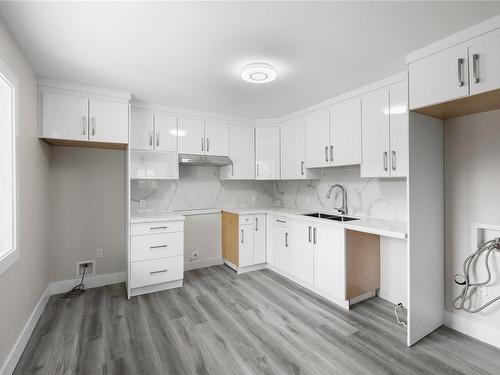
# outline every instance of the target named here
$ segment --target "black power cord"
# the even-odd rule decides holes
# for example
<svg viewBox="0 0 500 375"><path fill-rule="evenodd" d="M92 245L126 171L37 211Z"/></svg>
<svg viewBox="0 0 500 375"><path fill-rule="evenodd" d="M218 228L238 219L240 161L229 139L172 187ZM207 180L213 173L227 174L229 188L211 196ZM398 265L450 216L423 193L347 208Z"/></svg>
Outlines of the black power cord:
<svg viewBox="0 0 500 375"><path fill-rule="evenodd" d="M81 282L69 291L64 294L61 298L73 298L77 297L81 295L85 292L83 280L84 281L86 270L88 268L88 264L82 264L81 266L83 269Z"/></svg>

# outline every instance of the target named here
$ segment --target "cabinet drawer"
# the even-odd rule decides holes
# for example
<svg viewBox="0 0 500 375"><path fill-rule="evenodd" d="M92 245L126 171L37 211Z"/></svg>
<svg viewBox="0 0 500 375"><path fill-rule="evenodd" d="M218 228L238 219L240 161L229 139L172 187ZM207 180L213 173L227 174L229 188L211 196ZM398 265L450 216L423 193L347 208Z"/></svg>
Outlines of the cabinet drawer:
<svg viewBox="0 0 500 375"><path fill-rule="evenodd" d="M159 222L137 223L131 224L131 235L133 236L137 235L154 234L160 233L181 232L183 231L183 221L167 221L165 222Z"/></svg>
<svg viewBox="0 0 500 375"><path fill-rule="evenodd" d="M136 262L131 263L131 287L134 288L183 279L183 256L172 257Z"/></svg>
<svg viewBox="0 0 500 375"><path fill-rule="evenodd" d="M239 224L241 225L252 224L253 222L254 215L239 215Z"/></svg>
<svg viewBox="0 0 500 375"><path fill-rule="evenodd" d="M183 232L176 232L174 233L168 233L152 235L135 236L131 237L131 262L173 256L183 255Z"/></svg>

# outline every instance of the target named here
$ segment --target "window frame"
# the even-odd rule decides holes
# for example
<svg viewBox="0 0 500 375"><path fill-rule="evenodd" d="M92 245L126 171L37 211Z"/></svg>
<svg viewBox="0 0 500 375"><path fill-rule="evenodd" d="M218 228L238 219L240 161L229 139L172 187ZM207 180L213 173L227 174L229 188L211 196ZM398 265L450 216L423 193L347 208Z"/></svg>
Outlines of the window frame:
<svg viewBox="0 0 500 375"><path fill-rule="evenodd" d="M19 81L4 61L0 57L0 77L6 81L12 88L12 125L14 128L12 134L12 154L13 158L12 181L13 216L13 238L13 247L9 250L0 254L0 275L8 269L20 259L20 252L18 244L18 235L19 231L18 220L18 201L17 197L18 159L17 147L18 131L18 116L19 106L18 93Z"/></svg>

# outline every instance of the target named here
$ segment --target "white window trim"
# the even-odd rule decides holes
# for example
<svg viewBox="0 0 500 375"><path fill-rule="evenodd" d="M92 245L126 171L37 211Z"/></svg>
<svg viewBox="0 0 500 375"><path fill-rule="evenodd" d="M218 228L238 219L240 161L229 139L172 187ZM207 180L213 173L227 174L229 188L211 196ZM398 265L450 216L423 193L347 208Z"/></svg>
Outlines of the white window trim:
<svg viewBox="0 0 500 375"><path fill-rule="evenodd" d="M13 140L13 148L12 150L14 158L13 179L13 199L14 203L13 224L14 222L13 231L13 247L11 250L0 256L0 275L20 259L20 252L18 244L18 217L17 185L18 187L17 180L18 157L17 150L18 128L18 113L19 109L18 90L19 84L17 78L1 58L0 60L0 76L2 76L12 85L14 99L13 104L13 121L14 125Z"/></svg>

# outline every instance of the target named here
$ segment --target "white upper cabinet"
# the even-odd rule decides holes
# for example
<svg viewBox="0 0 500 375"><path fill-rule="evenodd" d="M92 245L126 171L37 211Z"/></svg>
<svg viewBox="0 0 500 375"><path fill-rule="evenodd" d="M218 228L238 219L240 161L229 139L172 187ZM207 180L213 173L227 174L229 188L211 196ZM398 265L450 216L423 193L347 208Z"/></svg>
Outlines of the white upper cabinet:
<svg viewBox="0 0 500 375"><path fill-rule="evenodd" d="M229 156L229 125L225 123L217 122L205 121L205 155Z"/></svg>
<svg viewBox="0 0 500 375"><path fill-rule="evenodd" d="M334 105L330 111L330 129L331 165L336 166L361 164L361 98L354 98Z"/></svg>
<svg viewBox="0 0 500 375"><path fill-rule="evenodd" d="M177 152L177 136L178 132L177 127L177 119L175 116L167 115L155 115L154 120L154 146L155 150L162 151L166 151Z"/></svg>
<svg viewBox="0 0 500 375"><path fill-rule="evenodd" d="M390 127L389 120L389 91L386 87L369 93L363 97L362 104L362 154L361 177L387 177L390 175L389 168L389 131Z"/></svg>
<svg viewBox="0 0 500 375"><path fill-rule="evenodd" d="M280 179L280 130L279 126L268 126L264 127L258 127L255 129L256 169L256 179L261 180L275 180Z"/></svg>
<svg viewBox="0 0 500 375"><path fill-rule="evenodd" d="M154 115L150 112L132 109L131 114L130 133L129 148L135 150L153 150L153 136Z"/></svg>
<svg viewBox="0 0 500 375"><path fill-rule="evenodd" d="M86 97L70 95L66 95L49 92L42 92L42 134L44 138L68 140L77 140L84 141L88 140L88 100Z"/></svg>
<svg viewBox="0 0 500 375"><path fill-rule="evenodd" d="M305 130L305 122L303 117L299 117L285 122L281 126L281 179L286 179L290 180L295 179L305 179L318 178L317 175L319 176L319 171L310 171L306 169L305 162Z"/></svg>
<svg viewBox="0 0 500 375"><path fill-rule="evenodd" d="M406 177L408 172L408 157L409 153L408 138L407 86L405 80L371 92L365 95L362 100L362 154L361 177Z"/></svg>
<svg viewBox="0 0 500 375"><path fill-rule="evenodd" d="M196 154L201 155L205 154L205 140L204 121L202 120L188 118L178 117L178 149L179 153L192 154Z"/></svg>
<svg viewBox="0 0 500 375"><path fill-rule="evenodd" d="M330 114L328 109L322 109L306 115L305 120L305 135L306 161L305 163L307 168L327 167L330 163L329 153L330 139Z"/></svg>
<svg viewBox="0 0 500 375"><path fill-rule="evenodd" d="M95 142L118 143L128 144L128 133L129 123L128 119L129 115L129 107L128 103L118 102L108 100L94 99L90 99L90 129L89 140Z"/></svg>
<svg viewBox="0 0 500 375"><path fill-rule="evenodd" d="M409 69L410 93L410 109L414 109L444 102L460 98L469 95L468 80L468 54L466 45L458 45L417 61L410 64Z"/></svg>
<svg viewBox="0 0 500 375"><path fill-rule="evenodd" d="M228 166L221 167L221 179L227 179L241 180L250 179L255 179L254 135L254 128L249 126L232 125L231 123L229 131L229 154L232 164Z"/></svg>
<svg viewBox="0 0 500 375"><path fill-rule="evenodd" d="M493 90L500 88L500 29L472 40L469 49L469 70L470 94L472 95Z"/></svg>

